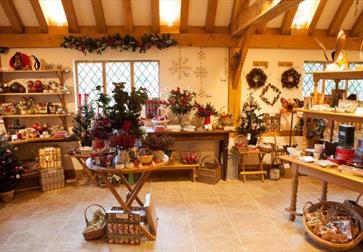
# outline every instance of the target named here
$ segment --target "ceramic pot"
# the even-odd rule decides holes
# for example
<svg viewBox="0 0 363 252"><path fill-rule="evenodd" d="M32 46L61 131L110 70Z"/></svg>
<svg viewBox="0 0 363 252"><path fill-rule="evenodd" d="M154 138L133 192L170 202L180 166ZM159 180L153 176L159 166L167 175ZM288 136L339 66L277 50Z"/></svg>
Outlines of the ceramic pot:
<svg viewBox="0 0 363 252"><path fill-rule="evenodd" d="M0 193L0 197L1 201L5 202L6 203L11 202L13 200L14 196L14 188L13 190L6 192L2 192Z"/></svg>

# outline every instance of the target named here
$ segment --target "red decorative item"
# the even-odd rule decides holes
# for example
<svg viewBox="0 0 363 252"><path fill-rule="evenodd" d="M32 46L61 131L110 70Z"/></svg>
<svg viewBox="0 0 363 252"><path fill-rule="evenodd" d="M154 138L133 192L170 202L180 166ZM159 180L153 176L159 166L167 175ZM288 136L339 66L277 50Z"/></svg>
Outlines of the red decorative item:
<svg viewBox="0 0 363 252"><path fill-rule="evenodd" d="M345 163L350 163L353 159L354 161L355 151L353 147L349 147L339 146L336 149L336 159L339 160L345 161Z"/></svg>
<svg viewBox="0 0 363 252"><path fill-rule="evenodd" d="M20 52L16 52L10 59L9 62L9 66L15 70L31 70L31 61L29 57L27 55Z"/></svg>

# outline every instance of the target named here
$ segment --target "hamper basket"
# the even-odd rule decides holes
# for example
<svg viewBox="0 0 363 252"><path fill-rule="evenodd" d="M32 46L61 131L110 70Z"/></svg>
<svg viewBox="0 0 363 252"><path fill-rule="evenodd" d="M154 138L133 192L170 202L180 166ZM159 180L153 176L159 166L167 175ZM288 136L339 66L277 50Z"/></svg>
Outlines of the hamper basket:
<svg viewBox="0 0 363 252"><path fill-rule="evenodd" d="M228 115L228 111L227 114L227 115L223 117L221 115L223 110L225 109L229 110L227 108L227 106L222 106L219 111L219 114L220 116L218 120L221 125L224 126L233 126L233 117Z"/></svg>
<svg viewBox="0 0 363 252"><path fill-rule="evenodd" d="M101 227L93 230L87 231L86 230L82 232L83 235L85 240L92 240L100 238L104 235L105 232L106 222L104 221ZM85 209L84 216L86 224L87 227L91 225L90 221L87 218L87 212L90 207L95 206L99 207L104 213L105 215L106 213L106 212L104 208L101 205L97 204L91 204Z"/></svg>
<svg viewBox="0 0 363 252"><path fill-rule="evenodd" d="M326 201L322 201L314 205L312 202L307 202L304 208L304 213L303 222L305 230L308 236L317 244L330 250L339 251L343 251L352 249L358 245L363 239L363 217L358 214L355 210L343 204L336 202ZM324 239L320 237L313 232L308 225L306 217L308 213L311 213L321 208L324 207L324 210L329 209L334 209L344 213L345 214L350 216L354 222L358 225L360 233L353 239L348 242L344 243L335 243Z"/></svg>
<svg viewBox="0 0 363 252"><path fill-rule="evenodd" d="M64 187L65 180L64 176L64 172L62 168L61 169L57 168L53 169L50 168L46 169L40 169L40 182L42 191L46 191L58 189Z"/></svg>
<svg viewBox="0 0 363 252"><path fill-rule="evenodd" d="M197 170L197 181L200 182L210 184L214 184L218 183L221 178L221 167L219 162L214 156L208 155L201 160L201 164L199 168ZM206 162L206 158L207 159L214 159L214 163Z"/></svg>

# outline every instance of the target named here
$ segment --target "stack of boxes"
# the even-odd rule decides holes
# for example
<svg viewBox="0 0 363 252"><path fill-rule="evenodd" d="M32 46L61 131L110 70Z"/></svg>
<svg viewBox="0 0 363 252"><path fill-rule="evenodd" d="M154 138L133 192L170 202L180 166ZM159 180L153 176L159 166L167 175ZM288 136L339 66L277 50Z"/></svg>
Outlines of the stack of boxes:
<svg viewBox="0 0 363 252"><path fill-rule="evenodd" d="M64 187L64 180L65 182L63 167L62 169L61 154L61 149L58 147L47 147L39 149L38 157L40 168L40 182L42 191L46 191L58 189Z"/></svg>

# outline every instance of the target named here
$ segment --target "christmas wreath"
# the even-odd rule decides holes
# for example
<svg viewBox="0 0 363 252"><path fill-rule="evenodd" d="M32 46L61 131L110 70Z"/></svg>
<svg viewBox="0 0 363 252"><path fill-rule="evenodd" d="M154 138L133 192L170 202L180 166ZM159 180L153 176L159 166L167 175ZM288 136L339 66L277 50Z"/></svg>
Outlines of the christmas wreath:
<svg viewBox="0 0 363 252"><path fill-rule="evenodd" d="M291 68L283 72L281 79L283 89L284 88L298 88L298 87L300 80L301 74L300 74L293 68Z"/></svg>
<svg viewBox="0 0 363 252"><path fill-rule="evenodd" d="M258 68L254 68L246 75L246 79L250 88L255 89L256 89L265 85L267 78L267 76L262 69Z"/></svg>
<svg viewBox="0 0 363 252"><path fill-rule="evenodd" d="M66 48L75 49L84 53L83 54L96 52L97 54L101 54L107 48L111 48L120 51L133 51L131 52L139 51L140 53L144 53L153 46L161 50L179 44L170 34L145 34L138 40L132 36L126 34L124 37L117 33L118 34L103 36L100 38L93 38L82 36L81 37L73 36L64 37L64 41L60 45L61 47Z"/></svg>

